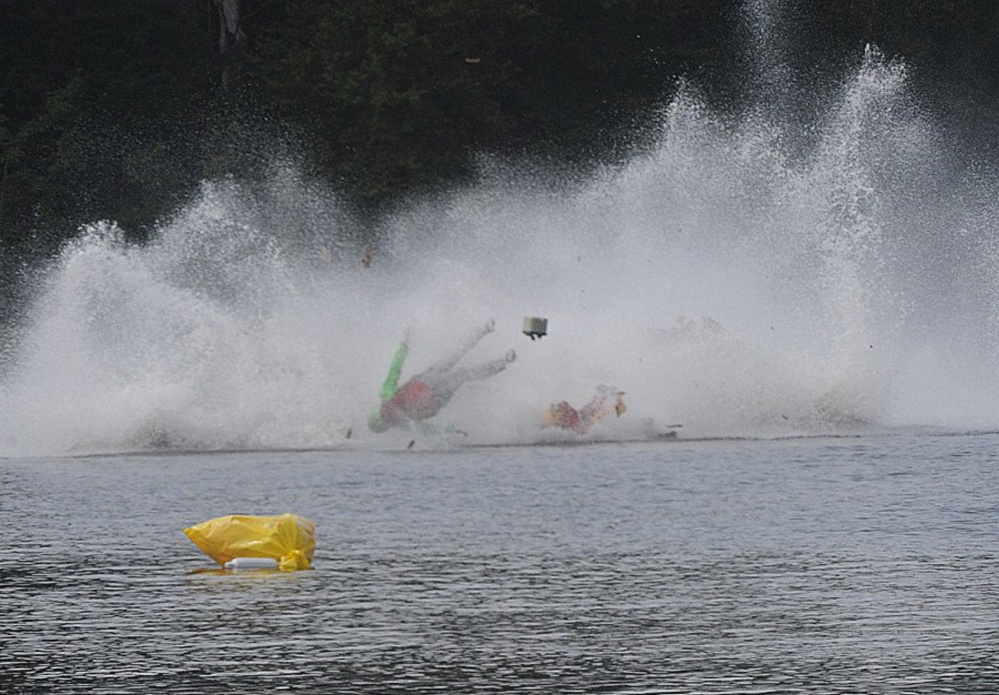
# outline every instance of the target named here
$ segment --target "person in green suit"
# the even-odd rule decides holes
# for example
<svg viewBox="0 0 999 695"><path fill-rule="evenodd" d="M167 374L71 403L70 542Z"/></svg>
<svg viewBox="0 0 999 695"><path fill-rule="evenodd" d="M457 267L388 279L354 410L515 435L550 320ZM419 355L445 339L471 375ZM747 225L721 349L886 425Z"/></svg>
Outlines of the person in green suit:
<svg viewBox="0 0 999 695"><path fill-rule="evenodd" d="M368 425L373 432L383 432L393 427L408 429L415 423L424 431L435 431L435 427L426 421L438 414L462 385L469 381L487 378L498 374L517 358L512 348L503 357L473 366L457 368L458 362L486 335L495 331L495 323L491 318L487 323L466 339L456 351L401 385L399 383L405 361L409 351L408 341L404 338L394 353L389 370L380 390L381 405L369 412Z"/></svg>

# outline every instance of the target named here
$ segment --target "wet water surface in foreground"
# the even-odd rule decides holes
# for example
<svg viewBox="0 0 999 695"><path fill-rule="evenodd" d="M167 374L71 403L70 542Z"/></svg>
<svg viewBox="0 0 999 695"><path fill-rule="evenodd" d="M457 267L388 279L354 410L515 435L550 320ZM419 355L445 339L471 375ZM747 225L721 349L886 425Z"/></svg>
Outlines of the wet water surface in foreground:
<svg viewBox="0 0 999 695"><path fill-rule="evenodd" d="M0 693L189 693L297 691L323 693L938 693L995 693L999 685L997 435L935 436L917 433L851 439L606 445L565 448L505 448L434 452L324 452L94 457L0 462L0 515L6 539L0 565ZM276 514L289 510L317 522L315 569L296 573L220 573L181 532L184 527L225 513Z"/></svg>

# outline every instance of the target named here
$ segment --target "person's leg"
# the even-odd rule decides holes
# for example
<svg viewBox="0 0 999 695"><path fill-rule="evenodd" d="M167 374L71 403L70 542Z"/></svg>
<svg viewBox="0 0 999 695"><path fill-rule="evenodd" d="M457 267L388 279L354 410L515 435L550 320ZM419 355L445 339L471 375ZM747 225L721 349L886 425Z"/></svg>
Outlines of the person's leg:
<svg viewBox="0 0 999 695"><path fill-rule="evenodd" d="M458 349L441 360L435 363L425 371L421 377L428 377L432 374L444 373L449 371L486 335L495 330L495 323L492 318L487 323L480 327L472 334L467 337Z"/></svg>
<svg viewBox="0 0 999 695"><path fill-rule="evenodd" d="M599 385L594 395L589 402L580 408L580 412L586 414L587 417L602 411L606 406L609 399L614 392L610 387Z"/></svg>
<svg viewBox="0 0 999 695"><path fill-rule="evenodd" d="M580 418L587 428L605 419L615 408L615 403L620 402L623 409L623 402L619 399L625 393L613 387L600 385L591 400L579 410Z"/></svg>
<svg viewBox="0 0 999 695"><path fill-rule="evenodd" d="M509 363L517 359L514 351L510 350L504 357L477 365L449 371L428 373L421 377L429 384L444 402L450 399L458 388L463 384L469 381L484 379L495 375L503 371Z"/></svg>

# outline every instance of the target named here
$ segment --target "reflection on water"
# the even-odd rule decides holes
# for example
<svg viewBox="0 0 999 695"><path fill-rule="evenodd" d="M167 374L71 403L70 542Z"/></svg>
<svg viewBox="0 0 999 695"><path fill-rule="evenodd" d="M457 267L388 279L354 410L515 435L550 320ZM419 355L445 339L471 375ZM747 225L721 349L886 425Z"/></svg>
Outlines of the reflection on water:
<svg viewBox="0 0 999 695"><path fill-rule="evenodd" d="M469 692L591 693L994 692L999 681L999 578L996 571L995 437L904 436L838 441L711 443L451 452L254 454L0 461L0 517L8 538L0 565L0 693L276 692L398 693ZM293 510L317 521L316 569L300 573L218 572L180 532L185 525L226 513L277 513Z"/></svg>

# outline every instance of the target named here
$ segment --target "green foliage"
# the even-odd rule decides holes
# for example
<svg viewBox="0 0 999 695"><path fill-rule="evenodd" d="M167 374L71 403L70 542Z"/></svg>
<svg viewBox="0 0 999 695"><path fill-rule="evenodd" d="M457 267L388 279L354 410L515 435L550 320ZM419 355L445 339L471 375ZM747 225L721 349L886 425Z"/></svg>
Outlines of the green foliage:
<svg viewBox="0 0 999 695"><path fill-rule="evenodd" d="M29 257L46 257L83 221L113 217L139 234L156 218L177 204L181 191L194 185L198 169L190 167L198 148L192 141L215 78L206 59L213 52L202 21L204 6L162 0L128 3L112 0L66 3L59 0L6 0L0 25L0 101L7 106L8 136L0 142L0 165L4 174L0 182L0 236L6 251Z"/></svg>
<svg viewBox="0 0 999 695"><path fill-rule="evenodd" d="M377 206L396 197L466 180L473 173L476 155L489 152L537 156L566 167L583 168L619 155L635 137L643 115L668 95L671 76L702 58L704 31L684 33L693 15L719 3L686 1L582 0L570 4L551 0L512 0L505 2L434 0L381 3L366 0L288 0L286 19L268 30L254 61L269 103L311 140L318 171L342 183L355 199Z"/></svg>
<svg viewBox="0 0 999 695"><path fill-rule="evenodd" d="M402 199L471 181L482 154L536 159L560 177L584 175L595 166L623 161L647 142L647 124L682 74L710 93L739 95L742 70L734 27L742 7L741 0L392 0L240 0L240 36L220 54L219 6L216 0L0 0L0 266L1 274L25 259L48 257L84 221L113 218L137 238L180 204L203 177L253 176L265 166L273 129L303 147L315 170L362 208L377 214ZM876 43L888 56L905 58L922 101L950 120L979 151L999 152L994 95L999 88L999 63L996 59L999 4L930 0L830 0L822 3L782 3L781 30L791 47L786 54L816 103L860 57L864 43Z"/></svg>

